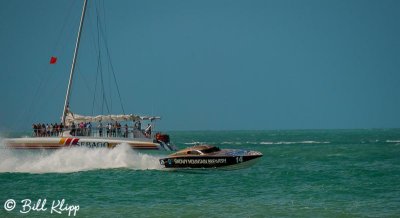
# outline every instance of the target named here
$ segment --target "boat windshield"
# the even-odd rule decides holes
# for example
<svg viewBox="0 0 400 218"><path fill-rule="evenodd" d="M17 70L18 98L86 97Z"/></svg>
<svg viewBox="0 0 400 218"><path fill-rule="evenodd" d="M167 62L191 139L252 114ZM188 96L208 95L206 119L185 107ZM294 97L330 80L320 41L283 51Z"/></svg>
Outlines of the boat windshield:
<svg viewBox="0 0 400 218"><path fill-rule="evenodd" d="M216 147L211 147L203 150L200 150L204 153L211 153L220 151L220 148Z"/></svg>

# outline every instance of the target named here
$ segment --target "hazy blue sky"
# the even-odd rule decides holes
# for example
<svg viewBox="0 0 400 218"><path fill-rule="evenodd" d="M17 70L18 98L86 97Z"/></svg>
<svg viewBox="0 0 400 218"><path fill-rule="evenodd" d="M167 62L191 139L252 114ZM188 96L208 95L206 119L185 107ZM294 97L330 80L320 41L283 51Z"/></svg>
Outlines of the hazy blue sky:
<svg viewBox="0 0 400 218"><path fill-rule="evenodd" d="M387 128L400 127L400 1L352 0L329 1L319 0L292 1L282 0L196 0L127 0L123 1L103 1L101 13L113 65L117 78L126 113L160 115L164 119L158 124L165 130L287 129L320 128ZM0 0L0 128L4 130L29 128L32 122L55 122L60 120L76 34L83 1L60 1ZM91 114L97 68L96 53L97 32L94 1L89 1L87 17L72 95L71 108L76 113ZM108 73L103 79L112 99L108 104L113 113L121 113L112 75ZM58 56L57 65L49 65L50 56ZM104 71L109 71L110 66L103 61ZM95 113L100 111L98 106Z"/></svg>

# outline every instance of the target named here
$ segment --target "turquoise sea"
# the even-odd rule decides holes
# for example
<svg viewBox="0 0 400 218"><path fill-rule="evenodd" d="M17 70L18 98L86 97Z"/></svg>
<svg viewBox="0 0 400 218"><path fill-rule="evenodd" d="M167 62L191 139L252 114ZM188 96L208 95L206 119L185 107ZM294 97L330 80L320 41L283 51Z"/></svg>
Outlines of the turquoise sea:
<svg viewBox="0 0 400 218"><path fill-rule="evenodd" d="M162 170L158 164L158 159L168 153L148 152L136 152L122 145L114 150L78 148L53 151L12 151L0 148L0 217L68 217L68 211L64 210L61 215L51 212L52 203L65 199L64 208L80 205L75 217L400 217L400 129L367 129L365 130L301 130L279 131L214 131L170 132L173 143L182 148L199 143L207 143L226 148L242 148L260 151L264 154L261 160L250 168L230 171L219 170L173 171ZM32 209L26 213L21 213L23 206L22 200L31 199L31 208L39 199L47 201L42 208L47 210L36 211ZM15 200L14 210L8 211L4 208L11 206L10 199Z"/></svg>

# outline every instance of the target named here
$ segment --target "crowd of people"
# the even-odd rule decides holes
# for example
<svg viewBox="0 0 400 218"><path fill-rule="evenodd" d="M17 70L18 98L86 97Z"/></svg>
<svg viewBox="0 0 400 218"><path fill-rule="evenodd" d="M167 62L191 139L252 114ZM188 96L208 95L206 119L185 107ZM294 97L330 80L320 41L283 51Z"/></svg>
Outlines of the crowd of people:
<svg viewBox="0 0 400 218"><path fill-rule="evenodd" d="M63 124L62 123L58 124L57 123L51 124L38 123L32 125L33 131L33 135L37 137L60 136L64 128Z"/></svg>
<svg viewBox="0 0 400 218"><path fill-rule="evenodd" d="M101 122L100 122L98 126L98 128L99 136L101 137L104 135L103 132L106 133L105 136L110 137L120 137L122 136L126 138L128 137L129 129L128 131L128 126L129 125L125 124L123 130L123 135L122 132L122 126L121 124L117 122L113 123L108 123L104 128Z"/></svg>
<svg viewBox="0 0 400 218"><path fill-rule="evenodd" d="M58 123L50 124L42 124L40 123L32 125L33 131L34 136L38 137L61 136L64 130L70 130L70 134L73 136L91 136L92 132L92 126L91 122L82 122L77 124L74 123L70 126L63 126L63 124L56 124ZM126 123L123 127L120 122L111 123L107 123L105 126L100 122L97 127L98 135L100 137L106 136L107 137L121 137L128 138L129 134L129 128ZM134 137L140 137L138 133L142 134L146 137L150 138L152 129L151 125L149 123L146 129L142 130L140 121L134 123L133 129L133 133Z"/></svg>
<svg viewBox="0 0 400 218"><path fill-rule="evenodd" d="M72 124L70 128L70 134L74 136L90 136L91 134L92 124L89 122L83 123L85 122L82 122L78 124L72 123Z"/></svg>

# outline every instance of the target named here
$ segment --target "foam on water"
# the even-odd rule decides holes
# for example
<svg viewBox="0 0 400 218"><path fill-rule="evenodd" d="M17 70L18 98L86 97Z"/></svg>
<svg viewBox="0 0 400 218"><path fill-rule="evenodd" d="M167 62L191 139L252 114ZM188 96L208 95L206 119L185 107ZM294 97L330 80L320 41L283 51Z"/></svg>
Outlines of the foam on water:
<svg viewBox="0 0 400 218"><path fill-rule="evenodd" d="M330 144L330 142L326 141L320 141L322 142L318 141L280 141L278 142L260 142L261 145L282 145L299 144Z"/></svg>
<svg viewBox="0 0 400 218"><path fill-rule="evenodd" d="M400 140L386 140L386 143L397 145L400 145Z"/></svg>
<svg viewBox="0 0 400 218"><path fill-rule="evenodd" d="M131 149L129 145L125 144L119 144L114 149L102 148L92 148L78 147L61 149L54 151L45 151L17 150L5 149L3 143L1 143L0 156L0 172L15 172L38 173L66 173L99 169L122 168L126 168L138 170L157 169L161 169L159 162L159 157L151 155L139 153Z"/></svg>
<svg viewBox="0 0 400 218"><path fill-rule="evenodd" d="M204 144L204 142L201 142L198 141L194 142L187 142L183 144L190 145L197 145Z"/></svg>

